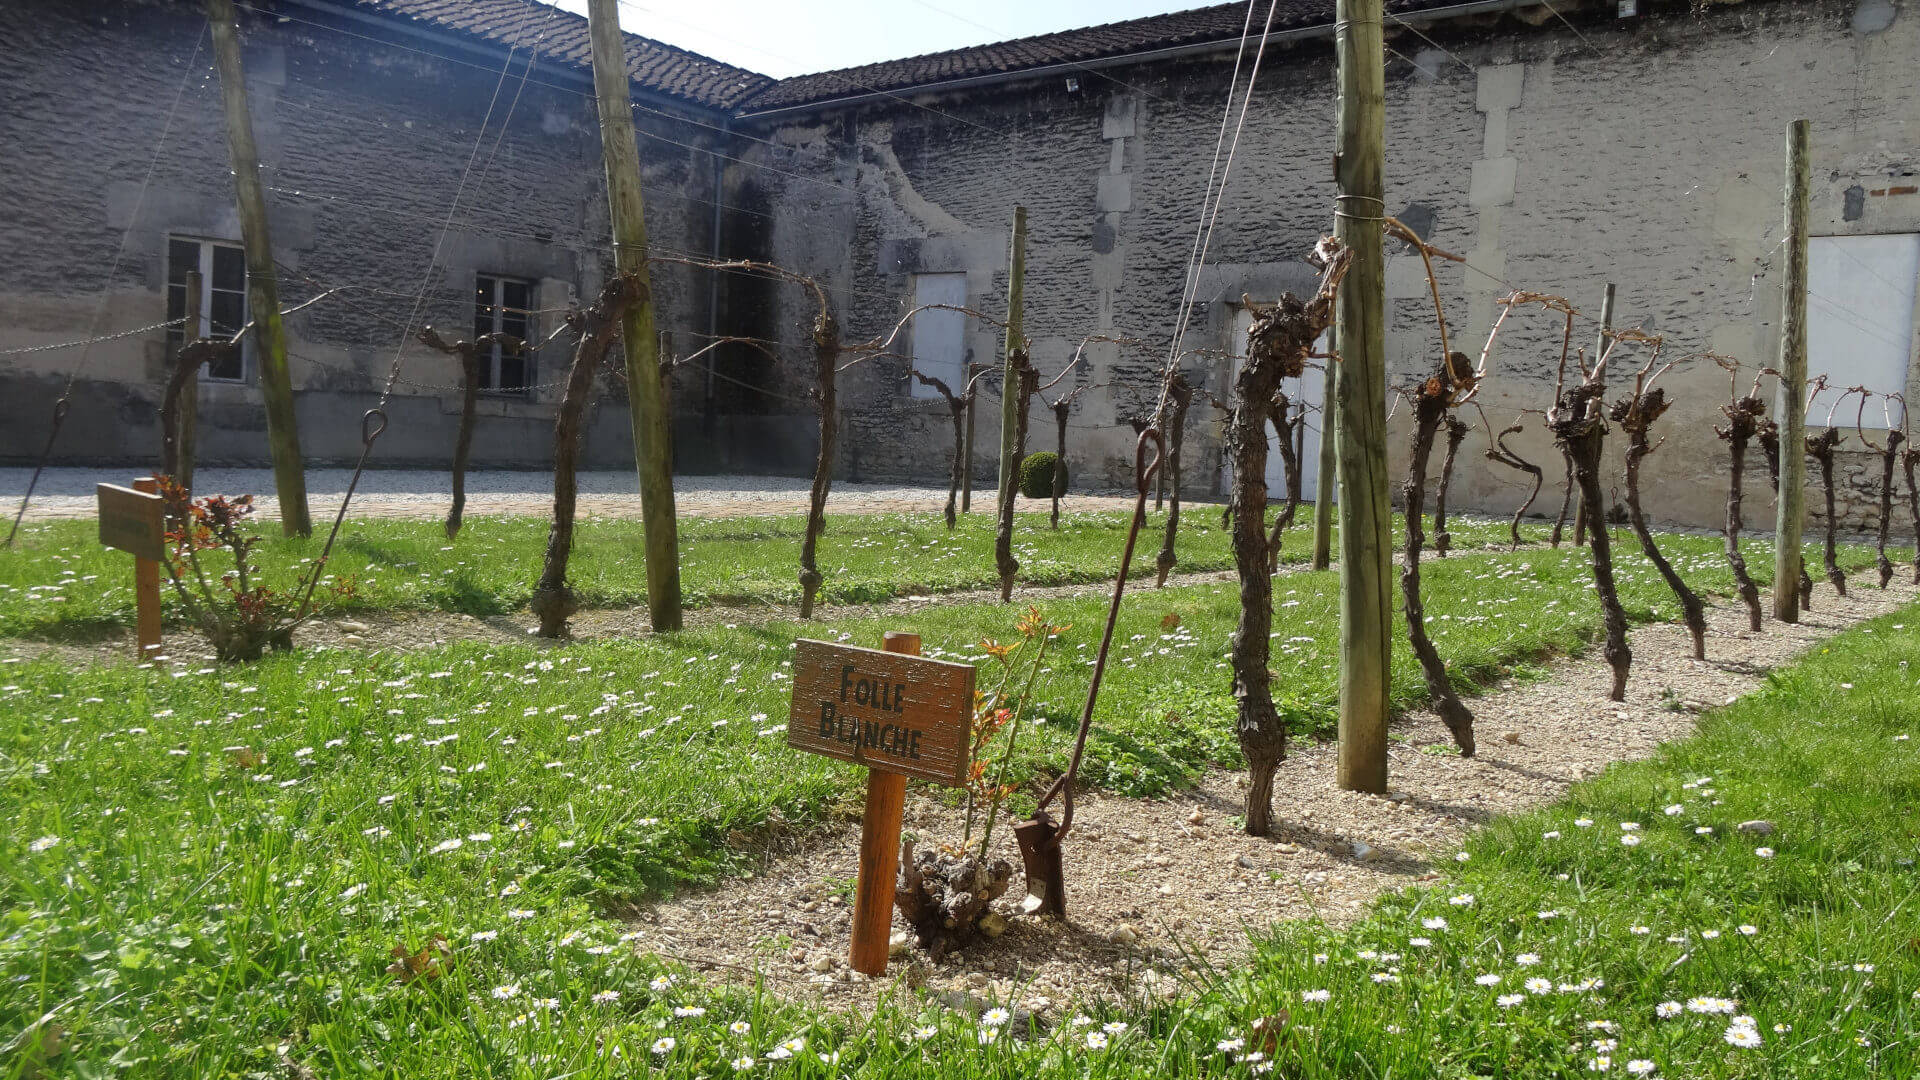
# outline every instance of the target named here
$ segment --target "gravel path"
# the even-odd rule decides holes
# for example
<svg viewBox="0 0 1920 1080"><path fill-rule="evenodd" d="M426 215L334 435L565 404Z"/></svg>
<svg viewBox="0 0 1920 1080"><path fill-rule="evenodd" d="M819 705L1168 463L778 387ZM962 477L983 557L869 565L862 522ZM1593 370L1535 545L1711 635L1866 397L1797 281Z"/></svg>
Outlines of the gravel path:
<svg viewBox="0 0 1920 1080"><path fill-rule="evenodd" d="M1916 599L1914 587L1873 588L1866 574L1854 579L1853 595L1842 600L1823 582L1816 585L1815 608L1798 627L1769 622L1761 633L1747 632L1743 607L1710 607L1709 660L1693 661L1683 626L1651 624L1633 632L1634 667L1626 703L1606 701L1610 672L1598 653L1552 663L1546 679L1498 686L1468 703L1477 715L1480 756L1458 758L1437 718L1423 711L1396 720L1390 752L1392 793L1384 799L1335 788L1333 744L1298 745L1278 774L1274 799L1279 825L1270 839L1248 838L1235 827L1244 801L1244 773L1212 772L1197 789L1167 800L1134 800L1091 793L1079 798L1076 827L1067 845L1069 919L1064 925L1015 916L1003 938L978 942L935 967L916 951L902 951L885 980L870 982L845 967L851 921L844 887L857 873L858 824L807 832L767 843L755 874L639 911L637 945L743 981L763 974L783 995L820 997L833 1007L863 1007L890 984L924 986L962 1007L1016 999L1042 1019L1058 1019L1077 1001L1179 992L1183 954L1230 962L1248 951L1247 931L1281 920L1317 916L1336 923L1356 919L1381 892L1440 877L1466 835L1492 817L1554 801L1572 782L1691 733L1696 714L1755 689L1766 672L1838 630ZM917 793L908 800L906 828L930 843L957 833L958 811ZM996 854L1020 865L1008 836Z"/></svg>
<svg viewBox="0 0 1920 1080"><path fill-rule="evenodd" d="M764 476L682 476L675 477L677 513L689 517L798 514L806 511L810 484L807 478ZM450 481L446 471L370 470L363 475L353 500L352 517L441 519L447 511ZM551 506L551 473L491 470L468 473L466 516L549 513ZM48 469L42 476L24 520L93 517L97 482L126 483L138 470L64 467ZM945 505L947 489L910 485L861 484L835 481L828 506L835 513L939 512ZM640 504L633 472L621 470L581 473L578 512L582 517L640 517ZM196 492L257 493L260 518L278 519L278 506L269 469L199 469ZM317 521L335 515L352 472L346 469L314 469L307 472L310 512ZM30 468L0 468L0 508L10 520L31 477ZM1131 506L1131 497L1118 494L1070 494L1062 500L1063 510L1123 509ZM975 513L991 509L994 492L975 489Z"/></svg>

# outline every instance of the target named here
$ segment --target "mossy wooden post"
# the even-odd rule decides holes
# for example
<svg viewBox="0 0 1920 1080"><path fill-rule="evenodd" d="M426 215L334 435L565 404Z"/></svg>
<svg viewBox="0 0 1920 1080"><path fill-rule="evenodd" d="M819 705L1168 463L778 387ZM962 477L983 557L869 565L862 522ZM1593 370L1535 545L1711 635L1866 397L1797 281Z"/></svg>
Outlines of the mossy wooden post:
<svg viewBox="0 0 1920 1080"><path fill-rule="evenodd" d="M1778 368L1782 390L1779 442L1781 447L1776 524L1776 559L1772 590L1772 605L1775 618L1792 624L1799 621L1799 597L1796 585L1802 573L1802 533L1805 510L1806 459L1804 454L1807 363L1808 222L1810 202L1810 123L1803 119L1792 122L1786 140L1785 222L1787 251Z"/></svg>
<svg viewBox="0 0 1920 1080"><path fill-rule="evenodd" d="M671 427L658 362L654 302L648 289L623 314L623 340L636 461L642 505L649 616L654 632L676 631L682 628L682 597L677 552L677 526L672 471ZM617 270L645 284L649 279L644 208L623 37L619 24L617 0L588 0L594 78Z"/></svg>
<svg viewBox="0 0 1920 1080"><path fill-rule="evenodd" d="M1311 570L1327 570L1331 564L1331 546L1335 487L1337 483L1337 466L1335 436L1336 412L1333 405L1336 390L1337 360L1327 359L1321 401L1320 422L1321 426L1314 512L1314 529ZM1328 351L1337 354L1337 347L1330 339Z"/></svg>
<svg viewBox="0 0 1920 1080"><path fill-rule="evenodd" d="M999 519L996 541L996 563L1004 602L1009 593L1019 566L1011 551L1011 537L1020 470L1019 437L1025 397L1021 392L1022 369L1026 366L1023 315L1026 226L1026 207L1015 206L1010 244L1008 310L1003 361L1002 406L998 501L997 508Z"/></svg>
<svg viewBox="0 0 1920 1080"><path fill-rule="evenodd" d="M250 118L233 0L206 0L212 43L219 72L228 145L235 183L246 265L250 317L256 329L256 358L283 533L287 535L310 535L311 525L286 349L265 200ZM189 298L188 313L198 312L197 298Z"/></svg>
<svg viewBox="0 0 1920 1080"><path fill-rule="evenodd" d="M1341 355L1336 382L1341 568L1341 647L1337 781L1342 789L1384 793L1387 789L1387 725L1392 615L1389 580L1391 543L1385 432L1383 197L1384 183L1384 52L1381 0L1339 0L1337 7L1338 101L1335 176L1337 186L1335 235L1352 253L1352 265L1337 299L1337 337Z"/></svg>

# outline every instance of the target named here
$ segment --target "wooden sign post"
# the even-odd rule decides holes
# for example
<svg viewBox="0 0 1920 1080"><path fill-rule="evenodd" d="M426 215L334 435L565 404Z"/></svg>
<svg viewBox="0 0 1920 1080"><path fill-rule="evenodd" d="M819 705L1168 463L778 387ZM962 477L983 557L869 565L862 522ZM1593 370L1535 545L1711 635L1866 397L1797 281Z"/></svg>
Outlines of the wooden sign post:
<svg viewBox="0 0 1920 1080"><path fill-rule="evenodd" d="M921 641L917 634L888 632L881 651L803 639L797 642L787 744L802 750L861 764L869 768L856 892L850 962L854 969L870 976L882 975L887 965L906 778L916 777L952 786L964 785L968 768L975 669L969 665L919 658Z"/></svg>
<svg viewBox="0 0 1920 1080"><path fill-rule="evenodd" d="M150 477L136 479L131 488L105 483L97 485L99 536L102 545L129 552L135 556L135 587L139 657L145 661L160 647L162 626L159 583L159 563L165 553L164 502L157 493L157 482Z"/></svg>

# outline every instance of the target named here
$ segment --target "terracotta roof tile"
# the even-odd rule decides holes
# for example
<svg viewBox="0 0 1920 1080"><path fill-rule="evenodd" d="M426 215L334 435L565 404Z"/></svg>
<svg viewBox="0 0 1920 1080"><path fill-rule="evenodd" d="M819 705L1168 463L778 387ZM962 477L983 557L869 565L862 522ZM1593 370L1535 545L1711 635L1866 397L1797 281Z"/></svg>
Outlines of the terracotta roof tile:
<svg viewBox="0 0 1920 1080"><path fill-rule="evenodd" d="M1248 4L1243 0L1213 6L784 79L772 84L737 103L746 112L830 101L837 98L906 90L939 82L1062 64L1079 63L1146 51L1238 39L1247 23ZM1331 24L1334 16L1335 0L1276 0L1272 29L1279 31ZM1407 12L1451 6L1460 0L1387 0L1388 11ZM1256 3L1256 34L1268 6Z"/></svg>
<svg viewBox="0 0 1920 1080"><path fill-rule="evenodd" d="M1177 47L1239 39L1247 20L1247 0L1234 0L1213 6L777 80L645 37L627 34L628 71L641 88L716 110L746 112L828 102L839 98L904 91L936 83L1102 59ZM591 62L586 18L536 0L348 0L357 8L420 22L514 48L538 47L543 55L583 68ZM1273 0L1273 30L1286 31L1331 24L1336 0ZM1456 6L1461 0L1387 0L1388 12L1412 12ZM1255 1L1256 33L1266 8Z"/></svg>
<svg viewBox="0 0 1920 1080"><path fill-rule="evenodd" d="M580 67L590 66L590 45L586 18L534 0L351 0L354 7L477 37L493 43L521 49L537 48L541 55ZM627 34L627 67L639 87L701 106L726 110L775 82L771 78L639 35Z"/></svg>

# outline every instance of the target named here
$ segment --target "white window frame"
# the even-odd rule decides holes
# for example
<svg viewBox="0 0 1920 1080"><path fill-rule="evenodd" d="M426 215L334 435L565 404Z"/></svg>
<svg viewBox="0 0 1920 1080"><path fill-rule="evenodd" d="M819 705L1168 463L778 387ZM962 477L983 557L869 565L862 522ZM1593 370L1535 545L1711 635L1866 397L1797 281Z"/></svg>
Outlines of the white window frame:
<svg viewBox="0 0 1920 1080"><path fill-rule="evenodd" d="M945 381L955 395L964 394L967 377L967 316L962 312L943 309L918 311L914 317L911 332L912 370ZM913 274L913 302L916 309L934 303L965 307L968 296L966 274L962 271ZM909 379L909 396L918 399L936 399L942 397L937 390L914 379Z"/></svg>
<svg viewBox="0 0 1920 1080"><path fill-rule="evenodd" d="M201 296L195 298L186 324L168 329L169 348L176 348L189 336L202 339L212 336L211 302L215 292L212 262L215 248L222 248L241 253L242 262L241 313L250 319L248 288L250 281L244 265L244 246L237 242L170 233L166 238L165 274L163 282L163 296L170 302L172 289L173 247L175 243L195 244L199 255L195 269L200 274ZM198 376L201 381L238 385L249 383L254 370L255 356L252 333L242 339L239 375L221 376L214 373L211 365L204 367Z"/></svg>
<svg viewBox="0 0 1920 1080"><path fill-rule="evenodd" d="M528 396L535 381L535 355L533 351L535 325L532 310L537 295L538 281L509 274L476 272L474 293L477 305L482 281L490 282L488 310L491 328L485 333L503 333L508 311L518 311L524 316L524 329L520 336L528 347L522 356L522 372L520 385L503 388L501 374L503 348L496 343L479 357L482 367L481 392L503 396ZM504 289L509 284L525 286L527 307L512 308L504 303ZM475 333L481 333L476 310Z"/></svg>

